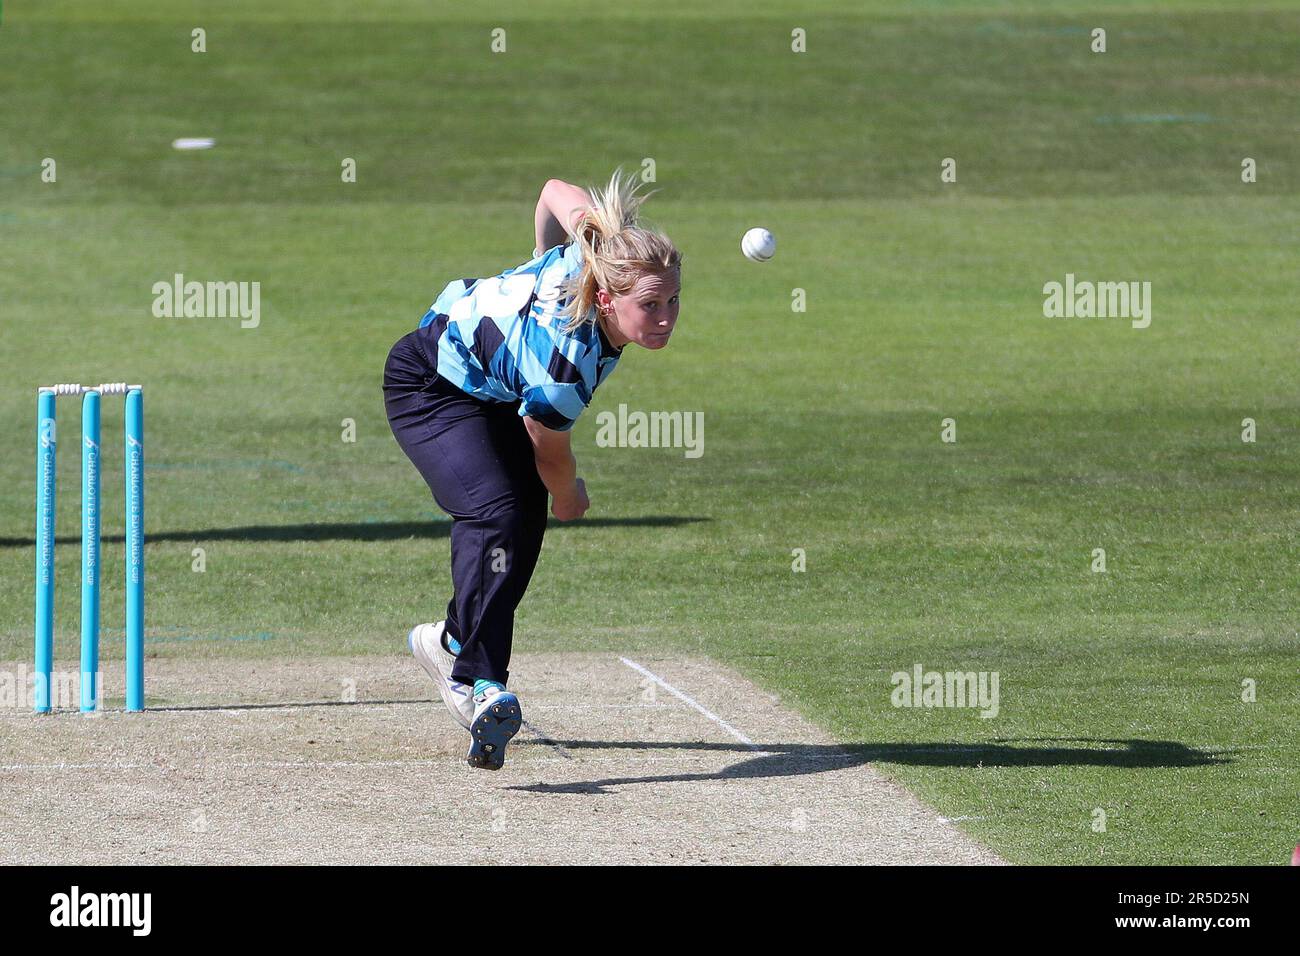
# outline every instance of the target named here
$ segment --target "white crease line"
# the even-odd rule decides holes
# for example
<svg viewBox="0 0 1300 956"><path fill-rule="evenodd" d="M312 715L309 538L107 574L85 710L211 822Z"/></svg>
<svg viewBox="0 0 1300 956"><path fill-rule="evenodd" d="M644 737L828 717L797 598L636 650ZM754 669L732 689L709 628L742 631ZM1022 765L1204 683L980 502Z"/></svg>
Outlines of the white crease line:
<svg viewBox="0 0 1300 956"><path fill-rule="evenodd" d="M256 769L345 769L353 768L426 766L444 762L435 757L421 760L362 761L197 761L189 764L171 763L164 764L133 762L26 764L0 765L0 772L90 770L153 770L166 771L189 770Z"/></svg>
<svg viewBox="0 0 1300 956"><path fill-rule="evenodd" d="M740 742L756 752L764 752L761 748L734 727L670 684L641 665L624 657L618 659L625 665L647 677L710 720L719 726Z"/></svg>
<svg viewBox="0 0 1300 956"><path fill-rule="evenodd" d="M559 741L555 740L525 719L521 719L522 724L533 736L535 742L555 749L563 757L567 759L573 759L567 748L562 745Z"/></svg>
<svg viewBox="0 0 1300 956"><path fill-rule="evenodd" d="M269 770L300 770L392 768L424 768L444 765L460 767L464 759L451 754L421 759L360 761L342 760L308 761L246 760L241 761L213 760L190 763L167 763L119 761L86 763L37 763L0 765L0 772L66 771L149 770L164 772L188 771ZM636 758L637 765L657 764L670 765L697 765L708 762L701 756L656 756L647 754ZM811 764L842 763L856 759L849 755L825 754L784 755L790 763ZM626 756L584 756L583 764L627 765ZM572 756L552 757L528 756L526 765L521 763L516 767L547 763L571 764ZM541 741L536 741L536 746L544 746Z"/></svg>
<svg viewBox="0 0 1300 956"><path fill-rule="evenodd" d="M350 707L364 707L378 709L384 706L396 706L395 702L359 700L342 705L332 701L321 701L284 704L263 703L225 707L218 704L191 704L156 708L148 712L153 718L219 715L236 717L259 712L274 714L332 706L345 710ZM562 704L545 704L529 703L529 711L622 711L672 710L671 704L566 703ZM59 710L55 715L28 713L9 714L0 712L0 720L7 718L19 721L50 722L59 717L70 719L104 719L114 717L129 717L133 719L137 715L114 711L98 712L92 715L84 714L71 708ZM434 704L441 701L426 700L397 703Z"/></svg>
<svg viewBox="0 0 1300 956"><path fill-rule="evenodd" d="M529 702L529 709L533 711L540 710L558 710L562 711L583 710L609 711L618 710L663 710L672 709L666 704L632 704L588 703L540 704Z"/></svg>

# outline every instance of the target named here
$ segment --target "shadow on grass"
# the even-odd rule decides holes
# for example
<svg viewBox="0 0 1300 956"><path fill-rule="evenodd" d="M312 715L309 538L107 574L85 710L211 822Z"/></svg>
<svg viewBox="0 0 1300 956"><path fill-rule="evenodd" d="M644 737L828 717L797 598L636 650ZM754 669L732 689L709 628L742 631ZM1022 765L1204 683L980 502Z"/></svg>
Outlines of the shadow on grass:
<svg viewBox="0 0 1300 956"><path fill-rule="evenodd" d="M329 541L338 540L373 542L415 539L440 539L450 537L451 519L440 521L307 523L284 525L258 525L147 533L145 543L166 542L256 541L275 542ZM572 527L674 527L711 520L706 517L678 516L647 516L622 518L584 518L577 522L560 522L553 519L548 520L548 529ZM0 548L35 547L34 537L0 537ZM103 535L101 541L106 544L124 543L124 535ZM81 543L80 535L56 537L56 544Z"/></svg>
<svg viewBox="0 0 1300 956"><path fill-rule="evenodd" d="M751 758L712 772L620 777L562 784L537 784L508 788L539 793L604 794L612 787L640 784L741 779L804 775L860 766L870 763L969 768L1032 766L1093 766L1138 769L1218 765L1231 762L1225 755L1199 750L1174 741L1131 739L1065 738L1001 739L979 745L932 743L844 745L784 744L757 745L757 750L738 743L676 742L606 742L541 738L516 742L521 745L550 746L566 751L597 750L680 750L752 754Z"/></svg>

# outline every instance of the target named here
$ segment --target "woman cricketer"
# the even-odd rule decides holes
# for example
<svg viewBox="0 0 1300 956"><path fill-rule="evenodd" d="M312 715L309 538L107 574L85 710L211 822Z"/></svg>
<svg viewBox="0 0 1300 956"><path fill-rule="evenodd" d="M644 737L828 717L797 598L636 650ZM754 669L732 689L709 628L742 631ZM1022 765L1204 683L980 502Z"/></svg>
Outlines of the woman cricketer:
<svg viewBox="0 0 1300 956"><path fill-rule="evenodd" d="M415 330L399 340L388 355L383 383L387 416L396 439L428 485L438 506L453 518L450 535L453 592L443 621L418 625L408 635L408 646L438 687L449 712L472 736L467 761L473 767L501 769L507 744L522 724L519 698L507 689L515 612L534 571L546 527L548 492L553 516L564 522L582 517L591 504L570 446L570 429L630 343L655 351L666 347L678 318L681 255L666 235L637 224L642 201L632 180L615 171L606 189L589 192L559 180L548 180L536 205L534 258L491 278L455 280L444 288Z"/></svg>

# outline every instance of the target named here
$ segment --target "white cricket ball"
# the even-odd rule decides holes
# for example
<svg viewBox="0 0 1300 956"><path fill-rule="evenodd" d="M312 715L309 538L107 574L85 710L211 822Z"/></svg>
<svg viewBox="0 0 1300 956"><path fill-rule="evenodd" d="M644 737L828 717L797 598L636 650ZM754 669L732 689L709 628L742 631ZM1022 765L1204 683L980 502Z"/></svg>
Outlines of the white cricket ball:
<svg viewBox="0 0 1300 956"><path fill-rule="evenodd" d="M773 257L776 247L776 240L766 228L756 227L747 231L742 238L741 247L743 254L752 261L759 262L766 262Z"/></svg>

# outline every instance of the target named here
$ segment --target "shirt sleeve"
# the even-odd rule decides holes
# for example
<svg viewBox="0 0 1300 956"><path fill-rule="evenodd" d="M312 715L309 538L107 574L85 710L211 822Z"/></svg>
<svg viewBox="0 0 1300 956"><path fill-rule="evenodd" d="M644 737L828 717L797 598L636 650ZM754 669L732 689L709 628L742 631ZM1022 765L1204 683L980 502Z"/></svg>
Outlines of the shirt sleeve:
<svg viewBox="0 0 1300 956"><path fill-rule="evenodd" d="M548 428L557 431L569 431L574 425L578 417L590 401L590 396L581 382L575 383L555 383L525 387L518 415L535 418Z"/></svg>

